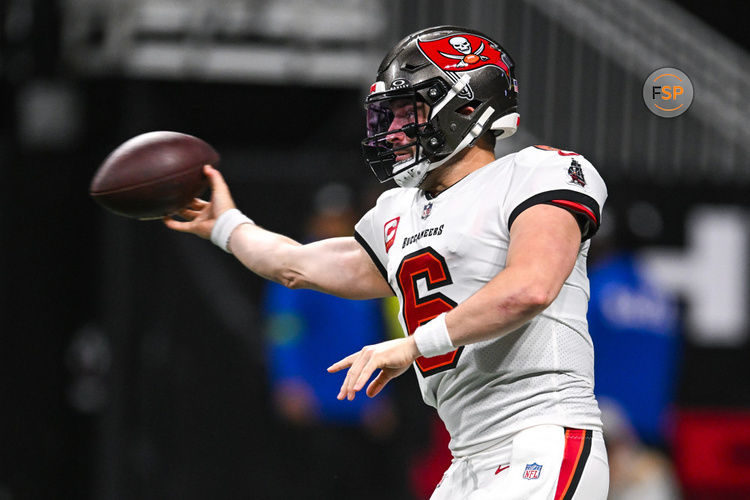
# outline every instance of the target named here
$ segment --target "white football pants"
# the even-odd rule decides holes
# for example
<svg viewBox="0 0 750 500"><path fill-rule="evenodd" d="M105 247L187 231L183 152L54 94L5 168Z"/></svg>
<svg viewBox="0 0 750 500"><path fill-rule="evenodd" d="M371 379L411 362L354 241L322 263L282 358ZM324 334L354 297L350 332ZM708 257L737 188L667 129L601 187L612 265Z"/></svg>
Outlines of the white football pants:
<svg viewBox="0 0 750 500"><path fill-rule="evenodd" d="M609 486L609 470L606 450L601 431L564 428L554 425L540 425L525 429L507 440L488 450L467 457L455 458L431 496L432 500L606 500Z"/></svg>

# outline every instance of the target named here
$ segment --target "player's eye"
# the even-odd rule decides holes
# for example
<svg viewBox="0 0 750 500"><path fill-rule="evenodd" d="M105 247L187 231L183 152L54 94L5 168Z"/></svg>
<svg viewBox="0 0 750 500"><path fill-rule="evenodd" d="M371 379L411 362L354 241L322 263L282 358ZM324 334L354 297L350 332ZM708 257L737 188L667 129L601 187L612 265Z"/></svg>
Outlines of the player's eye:
<svg viewBox="0 0 750 500"><path fill-rule="evenodd" d="M399 110L396 114L396 117L403 120L404 119L413 119L415 116L415 112L412 106L408 108L403 108Z"/></svg>

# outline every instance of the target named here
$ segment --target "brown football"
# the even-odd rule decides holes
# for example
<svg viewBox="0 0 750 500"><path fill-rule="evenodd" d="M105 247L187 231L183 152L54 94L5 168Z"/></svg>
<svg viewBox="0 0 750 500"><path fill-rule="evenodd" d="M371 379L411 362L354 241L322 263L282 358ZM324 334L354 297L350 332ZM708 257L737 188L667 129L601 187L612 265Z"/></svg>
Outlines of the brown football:
<svg viewBox="0 0 750 500"><path fill-rule="evenodd" d="M208 181L202 171L205 164L217 166L220 158L217 152L206 142L194 136L170 131L156 131L139 135L127 141L114 150L99 167L91 182L89 192L92 198L103 207L117 214L138 219L155 219L174 213L189 204L192 199L201 195L208 186Z"/></svg>

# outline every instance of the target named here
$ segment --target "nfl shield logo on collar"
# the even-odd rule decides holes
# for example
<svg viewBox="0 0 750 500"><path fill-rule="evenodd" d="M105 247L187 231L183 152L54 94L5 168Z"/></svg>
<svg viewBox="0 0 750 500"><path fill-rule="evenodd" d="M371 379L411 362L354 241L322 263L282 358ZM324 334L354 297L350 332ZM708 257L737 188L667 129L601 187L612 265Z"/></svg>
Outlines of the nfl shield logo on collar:
<svg viewBox="0 0 750 500"><path fill-rule="evenodd" d="M423 208L421 218L424 220L430 216L433 204L431 203L433 202L428 202Z"/></svg>
<svg viewBox="0 0 750 500"><path fill-rule="evenodd" d="M532 480L533 479L538 479L543 466L536 463L531 464L527 464L524 471L523 476L524 479Z"/></svg>

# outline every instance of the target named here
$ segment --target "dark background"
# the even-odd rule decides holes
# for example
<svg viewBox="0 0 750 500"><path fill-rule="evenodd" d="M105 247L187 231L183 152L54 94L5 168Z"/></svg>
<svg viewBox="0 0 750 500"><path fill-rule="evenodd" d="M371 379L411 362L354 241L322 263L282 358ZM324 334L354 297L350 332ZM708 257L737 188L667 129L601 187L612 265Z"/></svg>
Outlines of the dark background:
<svg viewBox="0 0 750 500"><path fill-rule="evenodd" d="M364 133L360 106L362 92L348 88L141 80L118 77L79 77L61 60L59 40L60 9L56 2L31 1L34 14L30 35L20 40L3 36L0 129L0 166L4 179L0 257L0 498L270 498L284 460L276 445L280 432L270 410L257 328L263 314L258 308L262 282L206 242L165 230L158 222L136 222L105 213L87 195L88 183L101 160L123 140L148 130L177 130L204 138L222 153L222 169L240 206L261 225L300 238L303 218L315 188L329 180L342 180L361 190L378 189L360 158L359 142ZM750 409L748 345L732 350L699 348L686 344L678 400L684 407ZM659 244L678 247L684 244L682 218L691 204L719 202L747 206L747 187L726 185L666 184L647 180L619 178L609 183L612 202L625 204L630 199L646 199L663 208L667 228ZM18 103L28 81L53 79L71 87L81 106L72 139L53 147L30 144L20 135ZM680 1L684 6L747 49L747 2ZM419 425L405 419L403 430L420 443ZM412 379L399 384L417 398ZM244 311L227 321L226 308ZM8 4L0 10L6 20Z"/></svg>

